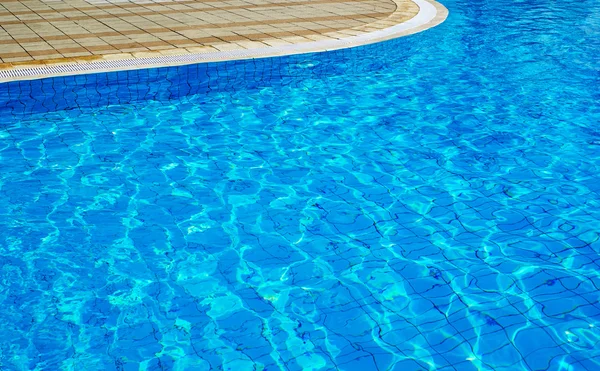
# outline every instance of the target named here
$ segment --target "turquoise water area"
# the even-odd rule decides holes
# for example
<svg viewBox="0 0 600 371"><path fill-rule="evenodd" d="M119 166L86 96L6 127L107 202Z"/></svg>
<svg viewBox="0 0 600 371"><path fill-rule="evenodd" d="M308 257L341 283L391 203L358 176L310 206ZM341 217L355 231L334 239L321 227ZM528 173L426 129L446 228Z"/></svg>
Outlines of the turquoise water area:
<svg viewBox="0 0 600 371"><path fill-rule="evenodd" d="M600 0L566 1L446 0L451 17L439 27L406 38L345 51L260 60L0 84L0 370L526 370L600 370L600 308Z"/></svg>

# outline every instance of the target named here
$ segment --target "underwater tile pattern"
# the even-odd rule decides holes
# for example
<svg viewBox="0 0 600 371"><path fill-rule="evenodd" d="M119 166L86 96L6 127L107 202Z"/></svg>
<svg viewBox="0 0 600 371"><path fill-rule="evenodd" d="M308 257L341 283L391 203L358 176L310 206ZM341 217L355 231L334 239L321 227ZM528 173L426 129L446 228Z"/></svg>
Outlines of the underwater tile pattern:
<svg viewBox="0 0 600 371"><path fill-rule="evenodd" d="M541 1L447 1L451 17L443 24L422 34L349 50L257 60L14 82L0 85L0 362L4 370L600 370L600 243L598 239L600 215L600 59L600 1L562 2Z"/></svg>

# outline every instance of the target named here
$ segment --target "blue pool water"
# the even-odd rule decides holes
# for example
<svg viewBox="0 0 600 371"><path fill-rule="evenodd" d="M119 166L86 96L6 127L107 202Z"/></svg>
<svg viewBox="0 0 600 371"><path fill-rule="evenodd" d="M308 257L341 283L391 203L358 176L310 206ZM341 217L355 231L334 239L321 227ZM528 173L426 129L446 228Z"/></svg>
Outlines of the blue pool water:
<svg viewBox="0 0 600 371"><path fill-rule="evenodd" d="M443 25L414 36L346 51L271 59L0 84L0 370L600 370L600 1L446 0L451 15Z"/></svg>

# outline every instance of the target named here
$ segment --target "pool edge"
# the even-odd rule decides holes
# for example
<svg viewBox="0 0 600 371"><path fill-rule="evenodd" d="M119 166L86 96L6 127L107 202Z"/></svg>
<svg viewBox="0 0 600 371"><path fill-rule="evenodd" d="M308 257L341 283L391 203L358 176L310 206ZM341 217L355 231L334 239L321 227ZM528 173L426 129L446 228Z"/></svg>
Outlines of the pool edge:
<svg viewBox="0 0 600 371"><path fill-rule="evenodd" d="M407 21L379 30L335 40L326 40L303 43L261 48L203 53L187 53L179 55L174 55L140 58L134 58L94 61L83 63L74 62L62 64L0 70L0 84L14 81L35 80L53 77L136 70L143 69L178 66L202 63L247 60L324 52L350 48L381 42L421 32L438 25L444 22L449 14L447 8L435 0L412 0L419 8L419 12L412 18Z"/></svg>

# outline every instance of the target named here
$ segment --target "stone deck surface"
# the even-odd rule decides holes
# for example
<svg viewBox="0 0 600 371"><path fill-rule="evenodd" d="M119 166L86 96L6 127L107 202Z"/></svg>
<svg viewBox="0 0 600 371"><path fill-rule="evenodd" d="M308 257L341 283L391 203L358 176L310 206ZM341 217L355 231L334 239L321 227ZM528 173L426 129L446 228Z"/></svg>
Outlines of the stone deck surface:
<svg viewBox="0 0 600 371"><path fill-rule="evenodd" d="M32 65L89 61L108 59L141 58L155 56L262 48L324 40L340 39L384 29L411 19L419 12L419 7L409 0L169 0L1 0L0 5L0 69Z"/></svg>

